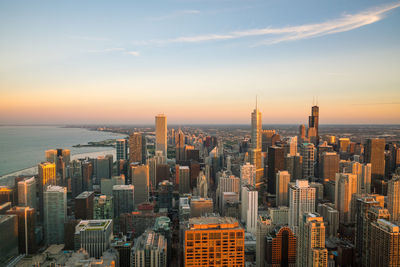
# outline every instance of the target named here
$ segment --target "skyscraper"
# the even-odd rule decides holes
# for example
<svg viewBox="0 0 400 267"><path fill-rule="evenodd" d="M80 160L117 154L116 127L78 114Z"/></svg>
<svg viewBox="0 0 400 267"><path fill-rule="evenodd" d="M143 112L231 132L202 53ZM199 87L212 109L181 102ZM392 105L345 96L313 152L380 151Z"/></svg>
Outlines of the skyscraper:
<svg viewBox="0 0 400 267"><path fill-rule="evenodd" d="M185 159L185 136L181 129L179 129L177 133L175 134L175 138L176 156L176 161L184 161Z"/></svg>
<svg viewBox="0 0 400 267"><path fill-rule="evenodd" d="M81 161L77 160L74 160L70 162L68 170L69 176L71 180L72 193L72 197L76 197L77 196L82 192L83 192L83 183L82 170L82 166Z"/></svg>
<svg viewBox="0 0 400 267"><path fill-rule="evenodd" d="M244 255L244 231L236 219L229 217L201 217L190 219L184 233L184 265L188 267L193 266L199 267L202 266L244 266L245 262ZM202 246L198 246L199 242Z"/></svg>
<svg viewBox="0 0 400 267"><path fill-rule="evenodd" d="M311 212L315 212L316 189L309 186L308 180L296 180L296 183L290 183L289 186L289 227L297 234L298 228L300 225L300 221L304 213Z"/></svg>
<svg viewBox="0 0 400 267"><path fill-rule="evenodd" d="M339 155L335 152L324 152L320 158L319 159L319 169L320 167L319 174L319 178L326 179L330 179L328 180L334 181L337 173L339 172Z"/></svg>
<svg viewBox="0 0 400 267"><path fill-rule="evenodd" d="M162 151L163 155L166 159L167 155L167 118L164 114L160 114L155 117L155 122L156 140L155 151Z"/></svg>
<svg viewBox="0 0 400 267"><path fill-rule="evenodd" d="M289 227L285 226L275 228L271 233L267 235L266 248L266 260L267 266L295 266L296 262L297 239L293 232Z"/></svg>
<svg viewBox="0 0 400 267"><path fill-rule="evenodd" d="M143 137L142 139L142 134L137 132L133 132L135 133L131 133L129 137L129 162L132 163L139 162L137 163L142 163L142 157L143 159L142 152L142 143Z"/></svg>
<svg viewBox="0 0 400 267"><path fill-rule="evenodd" d="M116 218L123 213L129 213L133 211L135 202L134 201L134 186L132 185L114 185L113 188L114 213L114 215L115 219Z"/></svg>
<svg viewBox="0 0 400 267"><path fill-rule="evenodd" d="M279 171L276 175L276 206L288 206L289 204L288 197L289 199L288 192L288 188L290 180L290 174L286 171Z"/></svg>
<svg viewBox="0 0 400 267"><path fill-rule="evenodd" d="M309 116L309 128L315 128L316 138L316 144L314 145L318 145L319 141L319 107L316 105L314 105L313 107L312 105L311 116Z"/></svg>
<svg viewBox="0 0 400 267"><path fill-rule="evenodd" d="M357 175L349 173L336 173L335 194L335 207L339 212L339 216L340 222L345 224L353 222L354 220L355 211L353 209L353 204L355 200L355 195L357 192Z"/></svg>
<svg viewBox="0 0 400 267"><path fill-rule="evenodd" d="M301 155L303 159L303 167L302 165L303 173L303 179L306 179L314 177L315 159L315 148L314 144L310 143L303 143L300 147Z"/></svg>
<svg viewBox="0 0 400 267"><path fill-rule="evenodd" d="M32 254L36 252L36 241L35 236L36 214L35 209L28 207L14 207L5 213L7 214L15 214L18 218L18 232L19 254ZM4 242L9 240L3 240Z"/></svg>
<svg viewBox="0 0 400 267"><path fill-rule="evenodd" d="M284 170L285 166L284 151L284 147L272 146L268 148L268 192L272 194L275 194L276 186L275 181L276 183L276 175L280 170Z"/></svg>
<svg viewBox="0 0 400 267"><path fill-rule="evenodd" d="M256 191L255 187L250 185L244 185L243 187L242 185L241 196L242 205L241 208L241 221L245 223L246 227L246 231L251 233L256 234L257 227L258 209L258 191Z"/></svg>
<svg viewBox="0 0 400 267"><path fill-rule="evenodd" d="M67 213L67 191L66 187L54 186L49 185L44 193L44 221L45 239L47 244L63 244L64 240L64 222L66 221Z"/></svg>
<svg viewBox="0 0 400 267"><path fill-rule="evenodd" d="M117 139L116 142L116 159L117 161L122 160L127 160L128 158L128 149L127 140L125 139Z"/></svg>
<svg viewBox="0 0 400 267"><path fill-rule="evenodd" d="M306 267L310 266L317 267L328 267L328 253L325 247L325 227L322 216L321 218L318 213L304 213L301 218L301 222L297 247L298 256L297 257L297 267Z"/></svg>
<svg viewBox="0 0 400 267"><path fill-rule="evenodd" d="M47 186L50 185L56 185L56 167L55 163L45 162L43 162L38 165L38 178L39 200L39 212L41 221L43 221L44 207L44 190L45 192Z"/></svg>
<svg viewBox="0 0 400 267"><path fill-rule="evenodd" d="M113 237L113 220L81 220L75 229L75 250L78 250L80 248L84 248L88 253L90 257L100 258L104 252L110 247L111 241Z"/></svg>
<svg viewBox="0 0 400 267"><path fill-rule="evenodd" d="M191 192L190 181L190 170L188 166L180 166L177 168L179 180L179 193L182 194L189 193Z"/></svg>
<svg viewBox="0 0 400 267"><path fill-rule="evenodd" d="M242 185L249 184L253 186L255 186L256 182L256 167L248 162L244 163L246 164L240 166L240 177L241 183Z"/></svg>
<svg viewBox="0 0 400 267"><path fill-rule="evenodd" d="M75 198L75 218L78 219L88 220L93 219L94 203L94 192L84 191Z"/></svg>
<svg viewBox="0 0 400 267"><path fill-rule="evenodd" d="M393 175L392 179L388 182L388 192L387 196L388 200L387 207L391 216L392 221L399 222L400 220L400 175Z"/></svg>
<svg viewBox="0 0 400 267"><path fill-rule="evenodd" d="M136 241L134 246L131 252L131 266L136 267L145 267L149 266L156 267L167 267L167 253L168 255L167 246L167 239L161 234L155 232L151 230L148 230L140 236Z"/></svg>
<svg viewBox="0 0 400 267"><path fill-rule="evenodd" d="M132 165L131 168L132 179L132 183L135 188L134 198L135 200L135 206L136 206L144 202L148 202L149 200L150 183L149 174L149 169L148 165ZM154 187L156 185L150 185Z"/></svg>
<svg viewBox="0 0 400 267"><path fill-rule="evenodd" d="M25 180L18 182L18 205L21 206L30 207L35 209L36 210L37 209L36 188L36 181L34 177L30 177L32 178L23 179Z"/></svg>
<svg viewBox="0 0 400 267"><path fill-rule="evenodd" d="M372 183L374 184L376 180L380 180L384 178L385 170L385 139L380 139L377 138L373 139L367 139L367 141L365 149L365 162L367 163L371 163L371 167Z"/></svg>
<svg viewBox="0 0 400 267"><path fill-rule="evenodd" d="M374 242L371 242L370 261L370 266L400 266L400 226L384 219L379 219L375 222L371 222L371 238Z"/></svg>
<svg viewBox="0 0 400 267"><path fill-rule="evenodd" d="M258 109L257 104L256 102L256 106L254 110L251 115L251 147L250 154L251 164L253 164L256 168L256 185L262 183L263 173L264 172L261 155L262 149L262 118L261 113Z"/></svg>

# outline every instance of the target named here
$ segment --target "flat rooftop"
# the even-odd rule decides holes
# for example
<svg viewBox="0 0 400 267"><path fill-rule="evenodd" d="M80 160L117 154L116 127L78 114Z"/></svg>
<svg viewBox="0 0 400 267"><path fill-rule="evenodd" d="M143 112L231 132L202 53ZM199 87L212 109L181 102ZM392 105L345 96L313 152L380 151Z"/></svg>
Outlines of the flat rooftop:
<svg viewBox="0 0 400 267"><path fill-rule="evenodd" d="M108 228L112 221L111 219L109 220L83 220L76 226L75 231L77 233L81 232L82 231L90 231L103 230L107 228Z"/></svg>
<svg viewBox="0 0 400 267"><path fill-rule="evenodd" d="M234 218L230 217L197 217L189 219L189 225L188 229L193 230L199 230L218 229L243 229L239 224L238 220Z"/></svg>

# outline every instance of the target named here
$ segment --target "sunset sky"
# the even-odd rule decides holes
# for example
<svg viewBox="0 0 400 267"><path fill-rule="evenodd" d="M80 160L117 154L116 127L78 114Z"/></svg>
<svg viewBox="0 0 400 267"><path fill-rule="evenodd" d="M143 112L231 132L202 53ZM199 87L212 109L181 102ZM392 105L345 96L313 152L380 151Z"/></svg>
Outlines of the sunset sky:
<svg viewBox="0 0 400 267"><path fill-rule="evenodd" d="M400 1L344 0L333 1L239 0L112 1L93 0L62 1L2 0L0 7L0 124L30 123L154 123L154 115L164 112L171 124L220 123L250 123L250 115L257 96L264 123L306 123L314 97L318 97L321 124L336 123L400 123Z"/></svg>

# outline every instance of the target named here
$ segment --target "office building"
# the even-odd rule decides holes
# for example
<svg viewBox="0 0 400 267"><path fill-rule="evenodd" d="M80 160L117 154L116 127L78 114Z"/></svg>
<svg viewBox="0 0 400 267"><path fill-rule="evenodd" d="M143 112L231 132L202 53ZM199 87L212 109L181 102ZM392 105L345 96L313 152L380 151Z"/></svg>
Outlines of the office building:
<svg viewBox="0 0 400 267"><path fill-rule="evenodd" d="M303 163L302 167L303 171L303 179L307 179L312 178L314 177L315 159L315 148L314 144L310 143L302 143L300 147L300 152L303 159Z"/></svg>
<svg viewBox="0 0 400 267"><path fill-rule="evenodd" d="M348 151L350 144L350 139L348 138L339 138L339 151L343 153L349 152Z"/></svg>
<svg viewBox="0 0 400 267"><path fill-rule="evenodd" d="M128 143L126 139L117 139L116 142L116 159L117 161L122 160L127 160L128 158Z"/></svg>
<svg viewBox="0 0 400 267"><path fill-rule="evenodd" d="M18 256L18 244L19 246L18 237L18 217L15 215L0 215L0 235L2 239L2 242L0 242L0 266L6 266L9 261L14 257Z"/></svg>
<svg viewBox="0 0 400 267"><path fill-rule="evenodd" d="M181 129L179 129L177 133L175 135L175 148L176 160L177 162L186 160L185 153L185 136Z"/></svg>
<svg viewBox="0 0 400 267"><path fill-rule="evenodd" d="M295 267L296 263L297 239L293 232L289 227L285 226L278 226L266 236L266 266L282 266Z"/></svg>
<svg viewBox="0 0 400 267"><path fill-rule="evenodd" d="M36 227L36 213L34 208L28 207L14 207L5 213L11 215L16 215L18 219L18 246L20 254L32 254L36 252L35 225Z"/></svg>
<svg viewBox="0 0 400 267"><path fill-rule="evenodd" d="M251 115L251 140L250 161L256 168L256 186L262 183L264 172L264 167L262 161L262 154L261 156L262 148L262 117L261 113L258 109L257 102L256 106Z"/></svg>
<svg viewBox="0 0 400 267"><path fill-rule="evenodd" d="M264 267L265 265L266 243L266 239L267 235L273 228L274 227L271 220L265 215L259 215L257 221L256 245L256 266L259 267Z"/></svg>
<svg viewBox="0 0 400 267"><path fill-rule="evenodd" d="M297 155L297 146L298 148L297 136L292 136L294 137L289 137L284 145L284 151L285 157L289 156L293 156Z"/></svg>
<svg viewBox="0 0 400 267"><path fill-rule="evenodd" d="M330 203L325 203L323 204L319 203L317 209L318 213L322 216L324 221L326 232L326 237L336 237L339 227L339 213L337 209L336 211L334 204Z"/></svg>
<svg viewBox="0 0 400 267"><path fill-rule="evenodd" d="M112 155L107 155L105 156L98 156L95 160L95 171L98 183L100 182L102 178L106 178L110 179L112 175L112 168L113 162Z"/></svg>
<svg viewBox="0 0 400 267"><path fill-rule="evenodd" d="M394 175L390 181L388 183L388 191L387 198L388 200L387 207L391 216L392 221L399 222L400 220L400 175Z"/></svg>
<svg viewBox="0 0 400 267"><path fill-rule="evenodd" d="M268 209L269 215L270 218L272 223L277 226L288 225L289 207L283 206L279 206L281 207L270 208Z"/></svg>
<svg viewBox="0 0 400 267"><path fill-rule="evenodd" d="M330 179L328 180L334 181L336 176L336 173L339 173L339 155L335 152L324 152L319 159L319 178L326 179Z"/></svg>
<svg viewBox="0 0 400 267"><path fill-rule="evenodd" d="M190 201L190 217L199 217L204 216L207 214L213 213L213 200L210 198L204 198L192 197L192 199Z"/></svg>
<svg viewBox="0 0 400 267"><path fill-rule="evenodd" d="M367 141L365 149L365 154L364 158L366 163L371 163L371 169L372 181L374 184L375 180L381 180L384 178L385 172L385 139L380 139L376 138L374 139L367 139Z"/></svg>
<svg viewBox="0 0 400 267"><path fill-rule="evenodd" d="M94 192L84 191L75 198L75 218L77 219L88 220L93 219L94 203Z"/></svg>
<svg viewBox="0 0 400 267"><path fill-rule="evenodd" d="M120 214L125 213L129 213L133 211L134 209L134 186L132 185L114 185L113 187L113 191L114 213L114 217L116 218L120 216Z"/></svg>
<svg viewBox="0 0 400 267"><path fill-rule="evenodd" d="M374 242L371 242L370 261L370 266L400 266L400 226L384 219L379 219L375 222L371 222L371 238Z"/></svg>
<svg viewBox="0 0 400 267"><path fill-rule="evenodd" d="M177 176L178 178L176 182L179 186L179 192L180 194L191 193L190 178L190 170L188 166L181 166L177 165Z"/></svg>
<svg viewBox="0 0 400 267"><path fill-rule="evenodd" d="M317 267L328 267L328 253L325 247L325 227L322 216L321 218L318 213L304 213L301 219L301 224L299 233L298 237L297 250L297 266L302 267L314 266Z"/></svg>
<svg viewBox="0 0 400 267"><path fill-rule="evenodd" d="M200 171L200 172L197 179L197 190L198 196L202 197L203 198L207 198L208 196L208 182L204 173L202 172L204 171Z"/></svg>
<svg viewBox="0 0 400 267"><path fill-rule="evenodd" d="M157 201L159 208L166 208L169 212L173 207L173 191L174 187L173 183L166 180L165 180L159 184L158 187L158 197Z"/></svg>
<svg viewBox="0 0 400 267"><path fill-rule="evenodd" d="M148 230L140 236L135 243L132 249L131 260L131 266L138 267L145 267L149 266L156 267L167 267L168 261L167 263L168 248L167 239L161 234L155 232L151 230Z"/></svg>
<svg viewBox="0 0 400 267"><path fill-rule="evenodd" d="M244 255L244 230L236 219L228 217L203 217L190 219L185 229L184 236L184 265L188 267L193 266L244 266L245 262ZM196 245L201 242L201 246Z"/></svg>
<svg viewBox="0 0 400 267"><path fill-rule="evenodd" d="M80 194L83 190L83 183L82 168L81 161L77 160L72 160L74 161L71 161L68 167L69 179L70 177L71 181L72 197L74 198Z"/></svg>
<svg viewBox="0 0 400 267"><path fill-rule="evenodd" d="M55 186L49 185L44 193L44 221L45 239L47 244L64 244L64 224L66 220L67 214L67 190L65 187Z"/></svg>
<svg viewBox="0 0 400 267"><path fill-rule="evenodd" d="M35 209L36 210L37 209L36 188L36 181L34 177L30 177L32 178L27 178L23 180L18 182L18 205L21 206L30 207Z"/></svg>
<svg viewBox="0 0 400 267"><path fill-rule="evenodd" d="M248 162L244 163L246 164L240 166L240 176L241 184L243 185L248 184L254 186L256 185L256 167Z"/></svg>
<svg viewBox="0 0 400 267"><path fill-rule="evenodd" d="M40 217L42 221L43 219L43 196L45 189L48 185L56 185L56 167L55 163L45 162L43 162L38 165L38 175L39 207Z"/></svg>
<svg viewBox="0 0 400 267"><path fill-rule="evenodd" d="M242 203L241 208L241 220L246 226L246 231L251 233L256 234L257 227L258 209L258 192L255 188L254 186L248 185L244 185L243 187L242 185L241 195L241 199Z"/></svg>
<svg viewBox="0 0 400 267"><path fill-rule="evenodd" d="M276 191L275 189L276 195L276 206L288 206L289 204L288 198L289 199L288 193L288 189L290 181L290 174L286 171L278 171L278 173L276 173Z"/></svg>
<svg viewBox="0 0 400 267"><path fill-rule="evenodd" d="M162 155L166 160L167 156L167 118L164 114L160 114L155 117L155 124L156 140L155 151L162 151Z"/></svg>
<svg viewBox="0 0 400 267"><path fill-rule="evenodd" d="M143 152L145 151L142 151L143 143L143 139L144 139L142 134L137 132L133 132L135 133L131 133L129 137L129 163L142 163L143 159Z"/></svg>
<svg viewBox="0 0 400 267"><path fill-rule="evenodd" d="M148 165L131 165L132 185L134 186L135 190L135 195L134 193L135 201L135 206L136 206L142 203L147 202L149 201L150 187L149 173L149 169ZM151 185L154 186L156 185Z"/></svg>
<svg viewBox="0 0 400 267"><path fill-rule="evenodd" d="M113 197L111 196L104 195L94 196L94 198L93 219L97 220L112 219L114 218L113 213L114 208L113 203Z"/></svg>
<svg viewBox="0 0 400 267"><path fill-rule="evenodd" d="M294 181L298 179L302 179L303 175L302 167L303 163L303 159L299 152L295 156L287 155L285 158L285 167L284 169L288 171L291 176L292 181Z"/></svg>
<svg viewBox="0 0 400 267"><path fill-rule="evenodd" d="M268 148L268 192L272 194L276 194L275 189L276 191L276 175L280 170L284 170L285 166L284 151L284 147L272 146Z"/></svg>
<svg viewBox="0 0 400 267"><path fill-rule="evenodd" d="M289 227L297 234L298 227L300 226L300 221L304 213L315 212L316 189L311 187L310 186L307 180L295 180L297 182L289 184L289 214L288 218L289 222Z"/></svg>
<svg viewBox="0 0 400 267"><path fill-rule="evenodd" d="M357 175L349 173L336 173L335 194L335 207L339 212L339 216L340 222L346 224L354 222L355 211L351 209L353 209L353 201L355 201L354 197L357 192Z"/></svg>
<svg viewBox="0 0 400 267"><path fill-rule="evenodd" d="M81 220L75 229L75 233L74 237L75 241L75 250L82 248L86 250L90 256L98 259L102 256L105 251L109 249L113 236L113 220Z"/></svg>
<svg viewBox="0 0 400 267"><path fill-rule="evenodd" d="M311 116L309 116L309 129L312 128L316 129L315 130L315 137L316 141L315 145L318 145L319 141L319 107L316 105L314 105L313 107L312 105Z"/></svg>

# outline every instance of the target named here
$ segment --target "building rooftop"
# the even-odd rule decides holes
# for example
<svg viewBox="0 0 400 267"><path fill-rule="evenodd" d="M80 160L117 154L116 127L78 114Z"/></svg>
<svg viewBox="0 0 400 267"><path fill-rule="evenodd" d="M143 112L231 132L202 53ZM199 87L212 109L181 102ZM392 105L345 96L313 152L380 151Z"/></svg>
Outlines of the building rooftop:
<svg viewBox="0 0 400 267"><path fill-rule="evenodd" d="M76 199L85 199L92 195L93 194L95 193L92 191L85 191L83 192L76 197Z"/></svg>
<svg viewBox="0 0 400 267"><path fill-rule="evenodd" d="M49 185L46 190L46 192L62 192L62 193L66 192L66 188L64 187L59 186Z"/></svg>
<svg viewBox="0 0 400 267"><path fill-rule="evenodd" d="M378 219L377 221L378 225L382 226L384 228L388 231L394 233L398 233L400 232L399 225L396 224L391 222L384 219Z"/></svg>
<svg viewBox="0 0 400 267"><path fill-rule="evenodd" d="M109 227L112 222L111 218L110 220L83 220L77 225L75 229L75 233L78 233L84 231L95 231L104 230Z"/></svg>
<svg viewBox="0 0 400 267"><path fill-rule="evenodd" d="M113 190L133 190L134 188L134 186L132 185L114 185L113 188Z"/></svg>
<svg viewBox="0 0 400 267"><path fill-rule="evenodd" d="M220 217L215 216L211 217L197 217L189 219L189 222L188 229L193 230L197 230L218 229L242 229L237 219L230 217Z"/></svg>
<svg viewBox="0 0 400 267"><path fill-rule="evenodd" d="M0 215L0 223L4 223L2 222L9 220L11 218L17 216L15 215Z"/></svg>

